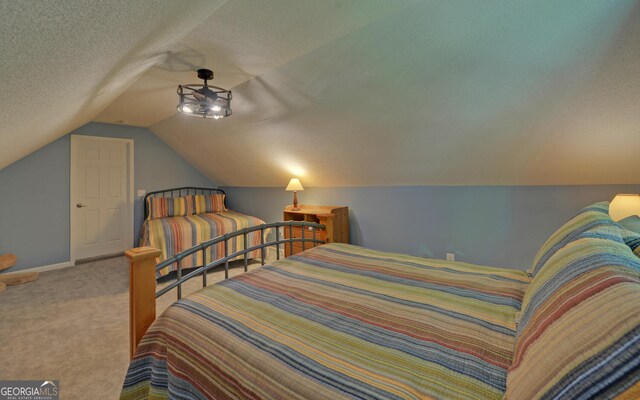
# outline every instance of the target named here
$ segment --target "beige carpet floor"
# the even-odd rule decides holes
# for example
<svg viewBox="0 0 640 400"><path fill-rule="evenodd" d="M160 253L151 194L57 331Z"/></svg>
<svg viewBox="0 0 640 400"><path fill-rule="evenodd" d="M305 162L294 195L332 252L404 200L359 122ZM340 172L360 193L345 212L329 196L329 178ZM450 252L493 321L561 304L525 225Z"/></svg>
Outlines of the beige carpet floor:
<svg viewBox="0 0 640 400"><path fill-rule="evenodd" d="M61 399L118 399L129 361L128 346L128 263L124 256L75 266L69 268L41 273L37 281L9 288L0 295L0 380L59 380ZM177 297L171 291L157 301L158 316ZM201 288L202 278L193 278L183 289L183 296ZM208 274L208 284L224 279L223 270ZM231 271L232 276L243 272L242 263L235 262ZM250 264L250 269L258 267L259 263Z"/></svg>

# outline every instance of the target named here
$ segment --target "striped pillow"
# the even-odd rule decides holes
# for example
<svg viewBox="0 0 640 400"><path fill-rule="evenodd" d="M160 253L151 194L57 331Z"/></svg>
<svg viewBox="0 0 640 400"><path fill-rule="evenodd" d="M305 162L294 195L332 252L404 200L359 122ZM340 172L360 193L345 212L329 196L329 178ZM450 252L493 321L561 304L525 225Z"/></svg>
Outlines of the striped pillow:
<svg viewBox="0 0 640 400"><path fill-rule="evenodd" d="M195 214L207 213L216 212L226 211L227 210L224 205L225 199L225 194L210 194L208 195L194 195L193 197Z"/></svg>
<svg viewBox="0 0 640 400"><path fill-rule="evenodd" d="M522 306L522 318L517 329L514 358L507 375L506 399L581 399L622 397L627 398L640 398L640 292L640 261L625 243L619 227L614 223L604 224L585 230L578 223L578 233L546 259L528 287ZM572 234L568 230L564 236Z"/></svg>
<svg viewBox="0 0 640 400"><path fill-rule="evenodd" d="M626 244L632 251L636 256L640 257L640 233L626 229L622 228L621 231L623 239Z"/></svg>
<svg viewBox="0 0 640 400"><path fill-rule="evenodd" d="M147 198L148 212L147 219L184 216L193 214L193 201L192 196L188 195L189 196L177 197L173 198L169 197L153 197Z"/></svg>
<svg viewBox="0 0 640 400"><path fill-rule="evenodd" d="M617 221L619 225L623 227L624 228L637 233L640 234L640 216L636 215L632 215L621 220Z"/></svg>
<svg viewBox="0 0 640 400"><path fill-rule="evenodd" d="M640 216L634 215L623 219L618 222L622 230L622 235L625 242L638 257L640 257Z"/></svg>
<svg viewBox="0 0 640 400"><path fill-rule="evenodd" d="M535 276L548 259L552 257L557 251L571 241L582 232L595 226L616 224L611 219L609 215L609 202L601 202L592 205L581 210L576 216L566 223L550 236L542 246L534 259L531 269L526 271Z"/></svg>

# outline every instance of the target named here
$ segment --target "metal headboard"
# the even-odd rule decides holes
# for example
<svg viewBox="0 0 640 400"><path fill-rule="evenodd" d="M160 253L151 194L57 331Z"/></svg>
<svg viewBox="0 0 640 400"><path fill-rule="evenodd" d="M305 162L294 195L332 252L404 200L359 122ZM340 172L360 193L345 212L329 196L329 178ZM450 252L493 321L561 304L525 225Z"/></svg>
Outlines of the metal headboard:
<svg viewBox="0 0 640 400"><path fill-rule="evenodd" d="M147 193L144 199L144 219L147 219L149 211L148 208L148 203L147 199L151 197L177 197L189 195L204 194L212 194L217 193L226 194L222 189L214 188L186 187L182 187L176 188L155 191ZM224 207L227 208L226 199L225 195L224 202Z"/></svg>

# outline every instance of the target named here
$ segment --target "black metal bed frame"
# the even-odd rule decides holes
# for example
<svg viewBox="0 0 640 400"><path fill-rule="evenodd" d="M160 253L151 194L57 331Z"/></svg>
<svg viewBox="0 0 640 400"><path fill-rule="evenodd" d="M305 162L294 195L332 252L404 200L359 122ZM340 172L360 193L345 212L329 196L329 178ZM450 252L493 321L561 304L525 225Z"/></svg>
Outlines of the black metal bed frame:
<svg viewBox="0 0 640 400"><path fill-rule="evenodd" d="M150 192L145 195L144 200L144 219L146 220L148 216L149 211L148 206L148 198L157 197L177 197L189 195L204 194L212 194L217 193L226 194L222 189L214 188L188 187L182 187L178 188L174 188ZM225 195L224 202L224 207L227 208L226 199ZM177 192L177 196L175 195Z"/></svg>
<svg viewBox="0 0 640 400"><path fill-rule="evenodd" d="M203 287L207 287L207 271L223 264L225 271L225 279L228 279L229 267L229 262L234 259L243 255L244 271L248 271L248 253L257 250L261 250L261 265L265 265L265 249L271 246L276 246L276 259L280 260L280 244L290 244L290 254L293 254L293 242L301 242L304 250L306 248L305 243L312 243L314 248L317 244L324 244L325 242L316 238L317 229L326 229L325 225L316 223L300 221L285 221L259 225L239 230L225 234L201 243L170 258L157 264L155 271L157 272L175 263L177 267L176 272L176 281L155 292L157 298L177 287L177 298L182 299L182 284L198 275L202 275ZM194 254L202 250L203 265L183 276L181 262L184 258ZM207 264L205 257L207 249L224 241L224 256ZM244 241L244 248L229 255L229 240L242 234ZM248 248L248 234L260 230L260 244L252 247ZM265 243L265 231L272 228L276 229L276 240ZM302 238L293 238L293 227L302 227ZM279 228L289 228L289 238L285 239L279 235ZM305 238L305 228L312 230L311 238Z"/></svg>

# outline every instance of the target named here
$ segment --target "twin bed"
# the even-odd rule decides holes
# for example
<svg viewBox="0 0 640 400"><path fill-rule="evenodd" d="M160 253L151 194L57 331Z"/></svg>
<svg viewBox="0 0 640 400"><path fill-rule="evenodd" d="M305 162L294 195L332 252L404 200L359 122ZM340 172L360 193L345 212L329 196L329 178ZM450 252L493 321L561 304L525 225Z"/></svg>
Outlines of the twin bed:
<svg viewBox="0 0 640 400"><path fill-rule="evenodd" d="M162 252L157 262L166 260L203 242L227 233L264 224L264 221L256 217L229 210L226 205L226 195L223 190L215 188L184 187L151 192L144 197L145 212L139 246L150 246L158 249ZM212 260L219 258L224 251L223 243L193 254L181 260L181 268L191 268L201 266ZM244 250L244 243L240 236L230 242L232 252ZM259 233L255 232L248 236L248 246L256 246L260 241ZM163 276L177 269L177 265L173 264L157 272L158 277ZM249 258L259 257L258 251L249 253Z"/></svg>
<svg viewBox="0 0 640 400"><path fill-rule="evenodd" d="M608 215L607 202L585 208L544 243L529 272L385 253L345 244L326 244L205 288L173 304L151 325L137 348L124 382L121 399L173 398L188 399L437 399L640 398L640 236L617 225Z"/></svg>

